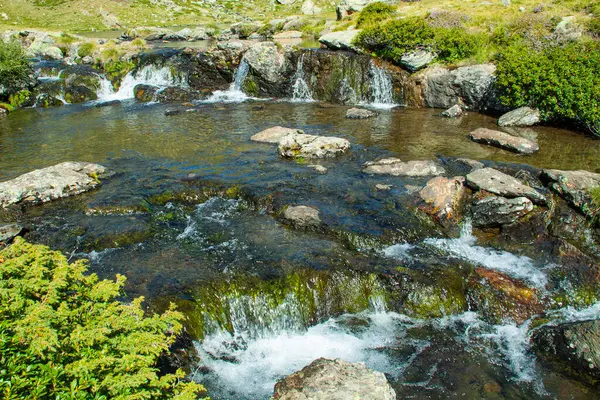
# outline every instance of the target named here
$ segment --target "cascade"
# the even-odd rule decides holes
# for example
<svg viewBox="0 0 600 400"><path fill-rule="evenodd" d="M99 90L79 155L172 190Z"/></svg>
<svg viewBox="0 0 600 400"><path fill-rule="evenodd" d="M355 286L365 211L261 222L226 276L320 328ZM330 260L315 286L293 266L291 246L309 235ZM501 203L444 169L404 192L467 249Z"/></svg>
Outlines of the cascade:
<svg viewBox="0 0 600 400"><path fill-rule="evenodd" d="M242 88L244 82L249 72L249 66L245 59L242 60L237 70L233 81L228 89L224 91L216 91L206 100L203 102L210 103L214 103L218 102L231 103L243 102L249 98L243 91Z"/></svg>
<svg viewBox="0 0 600 400"><path fill-rule="evenodd" d="M396 106L393 99L393 88L391 76L382 68L378 67L375 63L371 62L370 71L372 98L372 103L369 105L378 108L391 108Z"/></svg>
<svg viewBox="0 0 600 400"><path fill-rule="evenodd" d="M303 69L304 58L306 53L303 53L298 61L296 73L294 79L292 101L297 102L309 102L313 101L313 95L305 80L305 75Z"/></svg>

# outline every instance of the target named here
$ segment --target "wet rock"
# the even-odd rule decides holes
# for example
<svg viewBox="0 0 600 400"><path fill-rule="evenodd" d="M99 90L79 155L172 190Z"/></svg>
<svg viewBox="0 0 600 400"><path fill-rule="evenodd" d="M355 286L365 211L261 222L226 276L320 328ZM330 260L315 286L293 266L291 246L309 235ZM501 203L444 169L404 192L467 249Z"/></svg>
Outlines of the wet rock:
<svg viewBox="0 0 600 400"><path fill-rule="evenodd" d="M557 326L543 326L534 332L532 339L536 353L552 363L554 367L560 371L589 382L598 382L600 378L600 320L591 320L578 322L561 324Z"/></svg>
<svg viewBox="0 0 600 400"><path fill-rule="evenodd" d="M458 163L463 165L469 168L470 170L469 172L479 169L485 168L485 166L482 162L475 160L463 158L460 158L456 160Z"/></svg>
<svg viewBox="0 0 600 400"><path fill-rule="evenodd" d="M434 161L428 160L402 162L399 158L387 158L379 160L365 163L363 167L363 172L371 174L382 174L396 176L430 176L441 175L445 173L445 171L443 167Z"/></svg>
<svg viewBox="0 0 600 400"><path fill-rule="evenodd" d="M357 51L356 47L352 43L354 39L361 30L351 30L349 31L340 31L328 33L324 35L319 38L319 42L324 45L328 48L332 50L338 50Z"/></svg>
<svg viewBox="0 0 600 400"><path fill-rule="evenodd" d="M106 101L98 103L94 106L97 108L107 107L121 104L121 101L119 100L109 100L111 101Z"/></svg>
<svg viewBox="0 0 600 400"><path fill-rule="evenodd" d="M308 165L307 167L311 169L320 174L327 174L328 170L326 167L319 165Z"/></svg>
<svg viewBox="0 0 600 400"><path fill-rule="evenodd" d="M89 88L85 86L69 86L65 88L64 98L66 102L73 104L78 104L98 99L96 91Z"/></svg>
<svg viewBox="0 0 600 400"><path fill-rule="evenodd" d="M458 103L464 104L466 109L475 110L481 109L497 95L493 89L494 75L496 67L491 64L483 64L470 66L460 67L454 70L437 67L425 70L423 74L424 87L423 91L424 101L428 107L446 109Z"/></svg>
<svg viewBox="0 0 600 400"><path fill-rule="evenodd" d="M591 257L584 253L577 247L563 239L557 239L554 243L553 254L558 261L557 271L562 279L566 278L572 284L578 287L596 287L600 282L600 264Z"/></svg>
<svg viewBox="0 0 600 400"><path fill-rule="evenodd" d="M178 87L167 87L157 92L156 96L156 100L162 102L189 102L197 99L202 96L198 93L184 88Z"/></svg>
<svg viewBox="0 0 600 400"><path fill-rule="evenodd" d="M475 142L489 145L522 154L533 154L539 150L538 144L525 138L518 137L502 132L484 128L480 128L470 133L470 138Z"/></svg>
<svg viewBox="0 0 600 400"><path fill-rule="evenodd" d="M316 228L320 226L322 222L319 215L319 210L315 208L306 206L291 206L286 208L283 214L283 218L292 225L297 228Z"/></svg>
<svg viewBox="0 0 600 400"><path fill-rule="evenodd" d="M154 101L155 97L159 90L159 88L151 85L143 84L134 86L134 95L136 99L141 102L147 102Z"/></svg>
<svg viewBox="0 0 600 400"><path fill-rule="evenodd" d="M520 197L509 199L504 197L490 196L474 201L471 208L473 224L478 227L495 227L513 223L525 215L532 211L534 207L532 201L525 197Z"/></svg>
<svg viewBox="0 0 600 400"><path fill-rule="evenodd" d="M22 232L23 228L21 225L17 224L0 224L0 243L3 242L8 242L12 240L13 238L17 236Z"/></svg>
<svg viewBox="0 0 600 400"><path fill-rule="evenodd" d="M490 323L497 324L511 320L520 325L533 316L543 311L543 304L540 300L538 290L530 288L521 282L500 272L483 268L476 268L468 283L467 298L471 309L479 312Z"/></svg>
<svg viewBox="0 0 600 400"><path fill-rule="evenodd" d="M334 137L329 137L301 134L294 134L283 137L279 142L278 152L282 156L292 158L326 158L338 156L348 152L351 146L349 141L345 139Z"/></svg>
<svg viewBox="0 0 600 400"><path fill-rule="evenodd" d="M376 190L379 191L389 191L391 190L393 186L392 185L380 184L376 184L375 187Z"/></svg>
<svg viewBox="0 0 600 400"><path fill-rule="evenodd" d="M503 127L522 126L531 126L535 125L539 123L541 119L539 110L528 107L522 107L511 111L501 116L498 121L498 125Z"/></svg>
<svg viewBox="0 0 600 400"><path fill-rule="evenodd" d="M484 168L473 171L467 175L467 185L476 190L483 190L501 196L509 198L526 197L533 201L533 203L543 205L547 204L547 199L540 193L534 189L521 183L518 179L491 168Z"/></svg>
<svg viewBox="0 0 600 400"><path fill-rule="evenodd" d="M411 72L415 72L423 68L424 68L434 60L436 56L436 54L423 49L420 49L413 52L402 55L400 62L400 65Z"/></svg>
<svg viewBox="0 0 600 400"><path fill-rule="evenodd" d="M456 222L462 215L462 208L466 194L465 181L464 177L456 177L452 178L436 177L427 182L427 185L418 194L425 204L419 207L423 211L432 216L443 225L445 225L450 222Z"/></svg>
<svg viewBox="0 0 600 400"><path fill-rule="evenodd" d="M587 216L593 216L590 209L591 199L588 190L600 186L600 174L582 170L574 171L568 171L544 169L541 174L541 179L546 182L550 188Z"/></svg>
<svg viewBox="0 0 600 400"><path fill-rule="evenodd" d="M42 203L79 194L90 190L100 185L99 178L109 177L114 174L101 165L82 162L65 162L54 166L36 170L0 184L0 206L5 207L19 203Z"/></svg>
<svg viewBox="0 0 600 400"><path fill-rule="evenodd" d="M177 115L182 113L183 112L179 109L166 109L164 113L165 116L172 116Z"/></svg>
<svg viewBox="0 0 600 400"><path fill-rule="evenodd" d="M297 134L305 134L302 130L295 129L278 126L269 128L254 135L251 138L252 141L267 143L278 143L284 137L288 135Z"/></svg>
<svg viewBox="0 0 600 400"><path fill-rule="evenodd" d="M396 395L383 373L369 370L364 363L357 363L351 364L341 359L332 360L321 358L314 361L300 371L288 376L276 384L273 396L273 400L346 400L350 399L371 400L396 400Z"/></svg>
<svg viewBox="0 0 600 400"><path fill-rule="evenodd" d="M443 117L452 118L456 118L462 115L463 111L460 105L457 104L444 111L440 114Z"/></svg>
<svg viewBox="0 0 600 400"><path fill-rule="evenodd" d="M371 118L377 115L376 113L370 110L358 108L352 108L348 110L347 111L345 117L351 119L366 119Z"/></svg>
<svg viewBox="0 0 600 400"><path fill-rule="evenodd" d="M288 61L285 52L278 47L274 42L261 42L250 46L244 55L244 60L249 64L250 74L254 78L259 89L276 96L284 96L289 88L285 87L292 72L291 65Z"/></svg>

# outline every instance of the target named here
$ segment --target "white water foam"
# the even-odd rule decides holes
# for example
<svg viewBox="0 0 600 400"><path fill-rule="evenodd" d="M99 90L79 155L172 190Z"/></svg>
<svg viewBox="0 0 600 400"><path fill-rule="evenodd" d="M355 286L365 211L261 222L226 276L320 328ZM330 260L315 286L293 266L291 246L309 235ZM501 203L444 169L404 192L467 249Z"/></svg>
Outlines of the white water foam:
<svg viewBox="0 0 600 400"><path fill-rule="evenodd" d="M204 103L241 103L251 98L242 91L242 86L246 78L249 71L249 65L243 58L236 72L234 80L227 91L216 91L207 99L201 102Z"/></svg>
<svg viewBox="0 0 600 400"><path fill-rule="evenodd" d="M111 83L105 77L101 82L101 87L98 93L98 98L97 102L104 102L117 100L121 101L131 99L135 97L134 88L138 85L143 84L155 86L161 89L171 86L187 87L186 82L180 77L173 75L171 68L167 67L158 67L153 65L149 65L137 70L133 71L127 74L123 79L118 91L114 91Z"/></svg>
<svg viewBox="0 0 600 400"><path fill-rule="evenodd" d="M367 105L374 108L383 109L390 109L396 106L393 99L393 89L392 78L384 69L379 67L373 62L371 62L370 73L371 80L372 102Z"/></svg>
<svg viewBox="0 0 600 400"><path fill-rule="evenodd" d="M518 256L509 252L491 249L475 245L477 240L472 233L472 227L470 221L466 221L462 227L460 237L456 239L426 239L424 243L447 252L453 256L460 258L481 266L501 272L505 273L515 278L526 281L538 288L543 289L547 282L547 277L545 273L535 266L533 260L525 256Z"/></svg>
<svg viewBox="0 0 600 400"><path fill-rule="evenodd" d="M305 80L305 76L303 68L305 54L304 52L298 61L294 82L293 89L292 102L313 102L313 95Z"/></svg>

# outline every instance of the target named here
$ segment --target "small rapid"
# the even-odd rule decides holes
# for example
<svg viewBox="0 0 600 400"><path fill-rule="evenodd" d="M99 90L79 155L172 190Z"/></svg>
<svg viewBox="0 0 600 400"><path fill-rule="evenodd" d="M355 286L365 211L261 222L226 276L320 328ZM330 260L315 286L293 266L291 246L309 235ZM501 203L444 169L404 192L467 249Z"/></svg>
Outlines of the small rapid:
<svg viewBox="0 0 600 400"><path fill-rule="evenodd" d="M382 109L390 109L396 106L393 97L393 85L391 75L382 68L378 66L372 61L371 64L369 76L371 81L372 101L368 104L370 107Z"/></svg>
<svg viewBox="0 0 600 400"><path fill-rule="evenodd" d="M307 53L303 53L298 60L296 71L294 78L293 90L292 97L292 102L313 102L313 94L308 85L306 81L306 77L304 71L304 60Z"/></svg>
<svg viewBox="0 0 600 400"><path fill-rule="evenodd" d="M228 89L223 91L216 91L207 99L201 102L206 103L241 103L251 98L243 91L243 84L249 72L249 64L243 58L235 74L234 80Z"/></svg>

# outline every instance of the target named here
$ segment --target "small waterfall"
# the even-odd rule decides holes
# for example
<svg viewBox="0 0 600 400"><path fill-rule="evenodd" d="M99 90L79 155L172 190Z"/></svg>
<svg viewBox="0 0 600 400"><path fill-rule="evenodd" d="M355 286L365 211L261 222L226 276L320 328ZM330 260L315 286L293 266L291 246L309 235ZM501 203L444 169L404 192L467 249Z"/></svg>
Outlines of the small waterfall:
<svg viewBox="0 0 600 400"><path fill-rule="evenodd" d="M292 101L297 102L313 102L313 95L305 80L305 75L303 69L303 64L306 52L305 54L304 52L298 61L297 68L295 76L295 81L293 85L293 92Z"/></svg>
<svg viewBox="0 0 600 400"><path fill-rule="evenodd" d="M391 108L397 105L393 101L393 88L391 76L382 68L378 67L375 63L371 62L370 73L371 80L372 102L370 106L378 108Z"/></svg>
<svg viewBox="0 0 600 400"><path fill-rule="evenodd" d="M206 100L203 102L210 103L216 103L220 102L227 103L236 103L245 101L250 98L243 92L242 87L249 71L249 66L245 59L242 60L237 70L233 81L228 90L224 91L216 91Z"/></svg>
<svg viewBox="0 0 600 400"><path fill-rule="evenodd" d="M98 93L98 102L133 99L135 96L134 89L136 85L144 84L164 88L171 86L187 86L185 80L178 76L175 76L172 71L168 66L158 67L154 65L147 65L140 69L131 72L124 77L118 91L114 91L111 83L105 77L101 81L101 87Z"/></svg>

